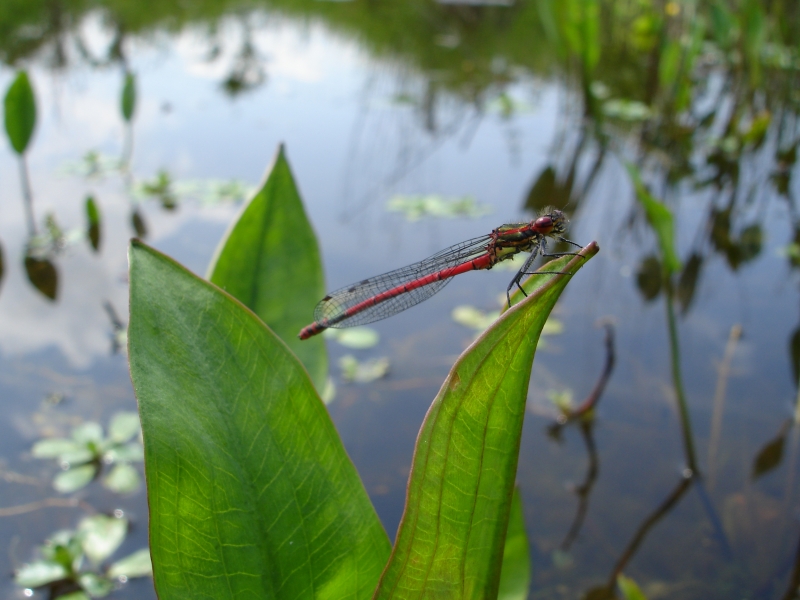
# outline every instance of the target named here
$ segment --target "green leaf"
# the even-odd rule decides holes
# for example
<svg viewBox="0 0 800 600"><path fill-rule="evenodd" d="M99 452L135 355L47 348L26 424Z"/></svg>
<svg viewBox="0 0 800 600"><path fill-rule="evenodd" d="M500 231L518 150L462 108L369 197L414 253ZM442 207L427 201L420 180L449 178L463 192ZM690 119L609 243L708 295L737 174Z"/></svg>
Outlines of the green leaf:
<svg viewBox="0 0 800 600"><path fill-rule="evenodd" d="M53 481L53 486L59 493L71 493L88 485L96 475L97 467L92 464L71 468L58 474Z"/></svg>
<svg viewBox="0 0 800 600"><path fill-rule="evenodd" d="M135 74L126 71L121 98L121 110L124 121L129 122L132 120L136 106L136 83Z"/></svg>
<svg viewBox="0 0 800 600"><path fill-rule="evenodd" d="M103 514L99 514L82 519L77 530L81 540L81 544L85 553L93 562L98 563L106 559L114 553L122 543L127 535L128 523L127 519L111 517Z"/></svg>
<svg viewBox="0 0 800 600"><path fill-rule="evenodd" d="M463 599L496 597L499 586L501 563L509 516L523 420L533 357L541 330L557 299L571 277L566 275L540 275L525 282L536 288L526 299L512 307L459 358L428 412L417 441L408 488L406 505L393 552L375 595L375 600L429 597ZM575 273L599 248L591 243L580 257L565 257L548 263L546 269Z"/></svg>
<svg viewBox="0 0 800 600"><path fill-rule="evenodd" d="M303 367L282 341L240 302L137 240L130 247L130 302L129 351L131 374L140 409L145 449L145 469L150 510L150 536L155 585L160 599L255 597L320 598L370 598L391 546L328 414Z"/></svg>
<svg viewBox="0 0 800 600"><path fill-rule="evenodd" d="M617 583L625 600L647 600L646 596L643 593L633 579L632 579L620 574L617 578Z"/></svg>
<svg viewBox="0 0 800 600"><path fill-rule="evenodd" d="M129 578L152 575L152 566L149 549L144 548L112 564L107 571L107 575L112 578L124 577Z"/></svg>
<svg viewBox="0 0 800 600"><path fill-rule="evenodd" d="M87 237L92 247L95 251L99 250L101 235L101 219L99 209L93 196L89 195L86 199L85 208L88 223L87 232Z"/></svg>
<svg viewBox="0 0 800 600"><path fill-rule="evenodd" d="M325 293L321 262L316 238L308 220L285 154L281 145L263 186L246 206L221 243L208 272L208 279L235 297L256 313L289 347L307 368L317 390L323 390L327 376L328 366L324 340L320 336L302 342L296 337L301 328L313 320L314 307Z"/></svg>
<svg viewBox="0 0 800 600"><path fill-rule="evenodd" d="M530 549L525 527L522 502L519 488L515 487L510 511L508 528L506 536L498 596L498 600L527 600L531 579Z"/></svg>
<svg viewBox="0 0 800 600"><path fill-rule="evenodd" d="M109 439L117 443L126 443L139 433L140 427L139 417L137 413L133 412L122 412L114 414L109 424Z"/></svg>
<svg viewBox="0 0 800 600"><path fill-rule="evenodd" d="M679 272L682 267L674 246L674 220L670 209L656 199L647 189L642 180L638 170L634 165L628 163L627 167L635 188L636 197L644 209L650 224L657 236L664 266L669 274Z"/></svg>
<svg viewBox="0 0 800 600"><path fill-rule="evenodd" d="M104 597L111 593L114 589L114 582L105 577L91 572L81 574L78 578L79 585L93 598Z"/></svg>
<svg viewBox="0 0 800 600"><path fill-rule="evenodd" d="M73 439L80 443L87 444L91 443L100 444L103 440L103 432L102 427L99 423L93 422L86 422L74 428L72 432Z"/></svg>
<svg viewBox="0 0 800 600"><path fill-rule="evenodd" d="M140 482L140 478L137 470L129 464L124 463L115 465L103 482L105 486L112 491L119 494L127 494L132 493L138 490Z"/></svg>
<svg viewBox="0 0 800 600"><path fill-rule="evenodd" d="M35 443L31 450L33 457L43 459L57 458L66 453L71 453L84 450L84 447L76 441L69 439L45 439Z"/></svg>
<svg viewBox="0 0 800 600"><path fill-rule="evenodd" d="M36 123L36 104L33 90L29 81L27 73L23 70L18 72L5 97L4 104L5 127L10 143L17 154L22 155L25 151L28 145Z"/></svg>
<svg viewBox="0 0 800 600"><path fill-rule="evenodd" d="M67 569L62 565L56 562L47 560L42 560L24 565L15 573L15 583L21 587L34 588L46 585L49 583L63 579L68 575Z"/></svg>
<svg viewBox="0 0 800 600"><path fill-rule="evenodd" d="M356 349L367 349L376 346L380 339L379 333L375 329L364 326L360 326L341 329L328 329L324 331L323 335L325 339L333 340L345 347Z"/></svg>

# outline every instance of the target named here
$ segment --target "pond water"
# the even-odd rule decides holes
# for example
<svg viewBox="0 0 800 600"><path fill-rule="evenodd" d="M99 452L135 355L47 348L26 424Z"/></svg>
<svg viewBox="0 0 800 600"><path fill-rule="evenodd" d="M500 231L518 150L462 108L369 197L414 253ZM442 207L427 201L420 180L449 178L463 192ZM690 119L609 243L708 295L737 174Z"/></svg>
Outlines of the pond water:
<svg viewBox="0 0 800 600"><path fill-rule="evenodd" d="M116 412L136 410L122 335L127 321L127 243L134 234L202 275L243 198L258 185L279 144L283 142L321 248L329 289L422 259L440 249L555 204L571 215L569 238L583 244L596 240L602 250L568 286L534 362L518 474L534 571L529 598L601 598L621 571L636 580L649 598L794 598L800 574L797 463L800 426L794 419L800 358L797 268L800 264L797 166L800 55L796 43L800 13L792 2L746 2L737 10L715 2L607 3L579 17L546 0L495 6L425 1L379 5L368 2L231 2L189 10L174 1L147 8L65 0L0 10L0 89L7 89L24 66L35 91L38 121L26 154L37 238L33 252L17 155L6 142L0 152L0 409L0 572L0 596L28 597L11 576L56 529L74 529L84 515L122 510L132 526L115 559L147 546L146 491L117 494L95 481L75 492L58 494L50 485L60 466L32 455L33 444L94 420L105 427ZM476 334L450 317L457 305L496 311L513 272L496 269L461 276L428 302L372 326L381 337L376 347L354 350L329 341L335 395L328 408L390 538L398 528L417 429L454 360ZM676 249L683 266L664 284L657 234L649 225L632 183L632 170L673 213ZM588 396L607 362L603 323L613 325L615 364L591 421L552 431L560 414L552 398L570 393L576 405ZM347 383L336 365L348 353L362 360L388 358L388 375L368 383ZM436 198L426 209L442 212L460 199L472 212L410 217L389 207L422 197ZM86 237L86 196L93 196L101 214L99 250ZM136 109L127 125L119 109L126 72L135 75ZM155 598L150 578L136 578L112 594L120 598Z"/></svg>

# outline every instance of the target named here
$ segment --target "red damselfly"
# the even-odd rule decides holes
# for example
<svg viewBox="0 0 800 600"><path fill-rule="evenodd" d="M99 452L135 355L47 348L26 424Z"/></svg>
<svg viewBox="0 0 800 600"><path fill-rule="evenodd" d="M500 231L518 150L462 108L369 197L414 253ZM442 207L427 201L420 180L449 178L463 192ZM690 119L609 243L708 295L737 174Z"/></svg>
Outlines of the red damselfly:
<svg viewBox="0 0 800 600"><path fill-rule="evenodd" d="M577 253L548 254L546 242L548 237L579 247L580 245L562 237L567 225L567 219L560 210L552 210L529 222L505 224L486 235L465 241L443 250L424 260L351 285L329 294L317 304L314 314L315 321L301 330L298 338L307 339L329 328L340 328L366 324L392 316L431 297L445 286L454 276L473 270L491 269L495 264L522 252L532 252L506 289L510 306L510 290L516 285L526 295L521 285L522 277L533 274L530 270L537 255L548 256L573 255ZM563 274L559 272L539 271L538 273Z"/></svg>

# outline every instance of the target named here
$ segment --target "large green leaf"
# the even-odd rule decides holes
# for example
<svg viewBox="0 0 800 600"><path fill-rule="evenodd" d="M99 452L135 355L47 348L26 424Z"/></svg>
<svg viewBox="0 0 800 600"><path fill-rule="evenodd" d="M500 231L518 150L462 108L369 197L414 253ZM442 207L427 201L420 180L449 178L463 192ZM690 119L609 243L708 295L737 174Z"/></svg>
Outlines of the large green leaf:
<svg viewBox="0 0 800 600"><path fill-rule="evenodd" d="M27 73L23 71L19 71L7 92L4 101L4 115L6 132L13 148L20 155L24 153L28 145L36 123L36 108L34 94Z"/></svg>
<svg viewBox="0 0 800 600"><path fill-rule="evenodd" d="M282 145L262 187L246 206L221 243L208 271L208 279L231 294L255 312L295 353L308 370L317 389L323 390L328 369L326 349L322 335L302 342L296 337L300 329L312 321L315 305L325 293L321 262L316 237L307 218Z"/></svg>
<svg viewBox="0 0 800 600"><path fill-rule="evenodd" d="M525 528L522 501L518 486L514 490L505 543L498 596L498 600L527 600L531 579L531 572L529 543Z"/></svg>
<svg viewBox="0 0 800 600"><path fill-rule="evenodd" d="M406 505L392 555L374 598L426 598L449 599L493 598L497 595L532 360L541 330L558 297L571 277L563 275L541 275L529 280L534 286L528 298L511 308L458 359L428 412L418 438L409 483ZM585 256L558 259L545 265L548 271L576 272L598 249L594 242L582 251Z"/></svg>
<svg viewBox="0 0 800 600"><path fill-rule="evenodd" d="M136 240L130 250L131 313L129 331L130 368L142 422L150 518L150 537L155 583L160 599L291 598L369 598L388 556L391 546L354 468L307 374L285 344L239 301Z"/></svg>
<svg viewBox="0 0 800 600"><path fill-rule="evenodd" d="M649 223L656 234L661 252L664 265L668 273L675 273L680 271L682 267L681 262L676 252L674 242L675 235L674 218L669 208L654 197L649 191L643 182L637 167L628 163L627 167L635 188L636 197L644 209Z"/></svg>

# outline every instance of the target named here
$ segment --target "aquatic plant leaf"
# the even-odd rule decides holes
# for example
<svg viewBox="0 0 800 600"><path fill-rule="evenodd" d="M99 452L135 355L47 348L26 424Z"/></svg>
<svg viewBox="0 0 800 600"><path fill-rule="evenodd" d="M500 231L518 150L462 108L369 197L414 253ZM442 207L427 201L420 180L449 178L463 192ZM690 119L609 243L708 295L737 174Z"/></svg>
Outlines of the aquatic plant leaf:
<svg viewBox="0 0 800 600"><path fill-rule="evenodd" d="M119 412L114 415L109 423L108 432L109 439L116 443L126 443L139 433L140 427L139 415L134 412Z"/></svg>
<svg viewBox="0 0 800 600"><path fill-rule="evenodd" d="M648 600L634 580L621 574L617 578L617 584L625 600Z"/></svg>
<svg viewBox="0 0 800 600"><path fill-rule="evenodd" d="M79 574L78 581L79 585L88 593L90 597L95 598L105 597L114 590L114 582L103 576L90 572Z"/></svg>
<svg viewBox="0 0 800 600"><path fill-rule="evenodd" d="M97 472L97 467L92 464L88 464L71 468L58 474L53 481L53 485L54 489L61 493L71 493L88 485L93 479Z"/></svg>
<svg viewBox="0 0 800 600"><path fill-rule="evenodd" d="M328 371L327 356L324 340L318 336L303 342L296 337L300 329L312 321L316 304L325 294L322 266L316 237L307 217L283 147L281 145L262 187L244 208L219 245L208 271L208 279L232 295L256 313L287 345L307 368L317 389L323 390Z"/></svg>
<svg viewBox="0 0 800 600"><path fill-rule="evenodd" d="M22 155L27 148L36 124L36 104L33 90L26 71L18 71L14 80L8 89L4 101L4 116L6 133L13 148L18 155Z"/></svg>
<svg viewBox="0 0 800 600"><path fill-rule="evenodd" d="M139 404L145 449L145 470L150 510L150 537L155 583L160 599L256 597L327 598L369 598L390 552L389 541L306 370L284 344L260 319L233 297L136 240L130 245L130 293L129 359L134 388Z"/></svg>
<svg viewBox="0 0 800 600"><path fill-rule="evenodd" d="M84 451L86 447L72 439L52 438L54 439L45 439L35 443L31 450L32 456L36 458L45 459L57 458L65 454L72 453L78 451Z"/></svg>
<svg viewBox="0 0 800 600"><path fill-rule="evenodd" d="M82 591L77 591L62 596L58 596L58 600L91 600L91 598L86 592Z"/></svg>
<svg viewBox="0 0 800 600"><path fill-rule="evenodd" d="M342 378L346 381L361 383L367 383L385 377L389 371L390 363L388 358L384 357L369 359L365 361L359 361L353 356L348 354L339 358L339 364L342 374Z"/></svg>
<svg viewBox="0 0 800 600"><path fill-rule="evenodd" d="M102 514L98 514L82 519L78 526L77 530L83 551L94 563L100 563L109 557L117 550L127 536L128 522L127 518L116 518Z"/></svg>
<svg viewBox="0 0 800 600"><path fill-rule="evenodd" d="M323 332L324 338L332 340L346 347L356 349L365 349L373 347L377 345L380 339L380 335L375 329L364 326L360 326L343 329L328 329Z"/></svg>
<svg viewBox="0 0 800 600"><path fill-rule="evenodd" d="M142 462L144 459L143 449L142 445L137 442L133 442L125 445L116 445L105 452L104 459L113 462Z"/></svg>
<svg viewBox="0 0 800 600"><path fill-rule="evenodd" d="M458 359L430 408L418 436L408 487L407 501L392 554L374 596L375 600L429 597L463 599L496 597L498 589L532 362L540 332L553 306L572 276L542 275L527 280L531 290L529 297L511 308ZM599 250L593 242L582 251L583 256L561 258L548 263L546 268L574 273Z"/></svg>
<svg viewBox="0 0 800 600"><path fill-rule="evenodd" d="M648 221L656 234L661 252L663 265L671 275L681 270L681 262L677 255L674 245L674 221L673 216L669 208L655 198L647 189L642 180L638 170L633 164L627 164L628 170L634 185L637 199L644 208Z"/></svg>
<svg viewBox="0 0 800 600"><path fill-rule="evenodd" d="M57 299L58 287L58 273L54 264L49 260L45 258L37 258L30 256L26 256L24 260L25 269L29 280L37 290L50 300L54 301Z"/></svg>
<svg viewBox="0 0 800 600"><path fill-rule="evenodd" d="M508 527L505 541L498 596L498 600L527 600L531 579L531 568L529 543L525 527L522 501L519 488L515 486L510 510Z"/></svg>
<svg viewBox="0 0 800 600"><path fill-rule="evenodd" d="M89 421L76 427L72 430L72 438L80 443L87 444L91 443L100 444L103 440L103 431L102 426L98 423Z"/></svg>
<svg viewBox="0 0 800 600"><path fill-rule="evenodd" d="M681 308L683 314L687 313L694 299L697 284L700 278L700 275L703 264L703 257L699 252L694 252L685 263L679 278L675 292L676 298Z"/></svg>
<svg viewBox="0 0 800 600"><path fill-rule="evenodd" d="M120 106L123 119L127 122L131 121L135 112L136 104L136 79L134 74L130 72L126 72L121 97L121 102Z"/></svg>
<svg viewBox="0 0 800 600"><path fill-rule="evenodd" d="M145 548L119 560L110 565L107 571L107 575L112 578L124 577L131 578L152 575L152 564L149 549Z"/></svg>
<svg viewBox="0 0 800 600"><path fill-rule="evenodd" d="M57 562L49 560L40 560L32 563L23 565L16 573L14 579L16 584L22 587L29 588L36 588L65 578L68 574L67 569L61 564Z"/></svg>
<svg viewBox="0 0 800 600"><path fill-rule="evenodd" d="M101 235L101 219L99 209L93 196L86 197L85 208L88 223L87 232L87 237L92 247L95 251L99 250Z"/></svg>
<svg viewBox="0 0 800 600"><path fill-rule="evenodd" d="M125 462L114 466L103 481L104 486L115 493L122 494L129 494L138 490L140 485L140 479L138 471L133 467Z"/></svg>

